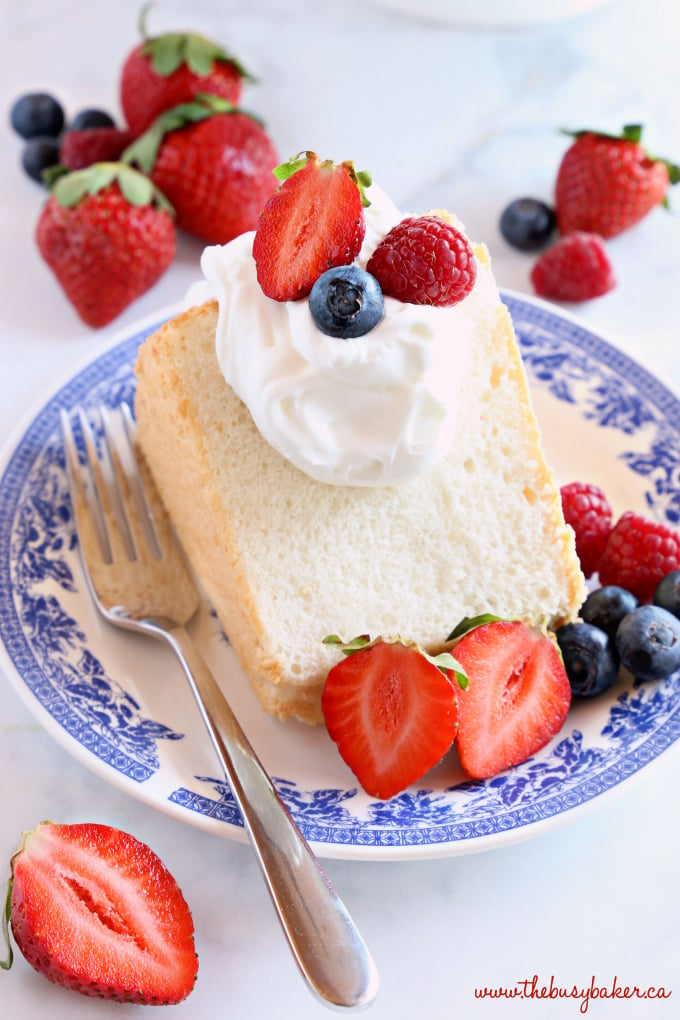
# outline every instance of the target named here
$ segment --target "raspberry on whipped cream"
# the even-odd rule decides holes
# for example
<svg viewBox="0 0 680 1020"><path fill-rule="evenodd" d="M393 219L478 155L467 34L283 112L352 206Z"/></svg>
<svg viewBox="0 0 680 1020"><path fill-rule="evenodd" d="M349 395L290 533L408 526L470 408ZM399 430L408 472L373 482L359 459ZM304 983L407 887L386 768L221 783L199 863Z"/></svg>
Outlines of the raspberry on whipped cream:
<svg viewBox="0 0 680 1020"><path fill-rule="evenodd" d="M244 402L263 437L294 465L320 482L337 485L381 486L406 484L439 460L449 449L453 440L460 387L466 376L475 305L488 299L488 289L494 286L488 274L481 271L472 293L457 305L446 308L409 304L386 296L384 316L378 325L359 339L346 340L330 337L316 329L307 300L277 302L265 296L258 283L252 254L253 232L241 235L225 246L206 247L200 264L208 287L192 293L193 302L212 295L219 303L216 355L224 378ZM373 185L366 191L371 204L365 209L366 233L357 263L364 268L374 248L403 216L381 189Z"/></svg>

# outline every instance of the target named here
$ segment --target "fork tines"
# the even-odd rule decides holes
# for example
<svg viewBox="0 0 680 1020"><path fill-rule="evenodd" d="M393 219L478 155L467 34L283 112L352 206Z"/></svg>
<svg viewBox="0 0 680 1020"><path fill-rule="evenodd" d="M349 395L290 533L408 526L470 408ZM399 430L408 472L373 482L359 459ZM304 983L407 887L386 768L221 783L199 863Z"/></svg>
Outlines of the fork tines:
<svg viewBox="0 0 680 1020"><path fill-rule="evenodd" d="M141 478L146 466L138 452L134 422L129 406L123 402L116 413L102 404L90 419L81 406L72 412L78 426L75 430L68 412L62 410L60 415L66 462L79 536L88 533L90 521L94 528L101 558L109 565L120 559L136 560L147 552L158 560L162 555L152 513Z"/></svg>

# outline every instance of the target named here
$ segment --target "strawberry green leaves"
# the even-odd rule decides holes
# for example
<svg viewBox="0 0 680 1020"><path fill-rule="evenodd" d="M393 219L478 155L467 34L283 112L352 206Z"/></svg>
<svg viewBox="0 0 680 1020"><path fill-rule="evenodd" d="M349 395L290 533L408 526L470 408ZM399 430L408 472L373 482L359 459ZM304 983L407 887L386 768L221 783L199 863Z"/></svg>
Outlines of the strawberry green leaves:
<svg viewBox="0 0 680 1020"><path fill-rule="evenodd" d="M73 207L82 199L89 195L94 195L117 182L125 199L132 205L140 206L154 204L172 215L174 209L160 191L146 175L123 163L97 163L82 170L63 173L56 178L52 188L52 193L57 201L65 208Z"/></svg>
<svg viewBox="0 0 680 1020"><path fill-rule="evenodd" d="M206 76L210 74L215 62L225 62L235 66L241 77L251 82L255 80L237 59L217 43L197 33L180 33L170 32L154 37L149 36L146 27L146 20L152 4L145 4L140 13L139 26L140 34L145 41L142 46L141 52L149 58L155 71L163 77L168 77L186 64L195 75Z"/></svg>
<svg viewBox="0 0 680 1020"><path fill-rule="evenodd" d="M464 670L451 653L446 651L433 655L427 652L416 643L400 636L390 637L379 637L371 639L369 635L360 635L346 642L337 635L328 635L323 640L324 644L337 647L343 654L347 656L371 647L380 642L390 644L399 644L414 649L427 661L446 675L453 673L456 681L461 689L466 689L469 680Z"/></svg>

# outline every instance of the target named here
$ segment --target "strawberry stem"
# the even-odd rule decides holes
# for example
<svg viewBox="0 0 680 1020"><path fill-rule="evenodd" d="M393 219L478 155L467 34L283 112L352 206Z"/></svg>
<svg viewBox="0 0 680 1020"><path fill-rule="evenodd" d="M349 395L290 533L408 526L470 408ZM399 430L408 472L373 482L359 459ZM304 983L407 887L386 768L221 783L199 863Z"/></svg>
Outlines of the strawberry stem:
<svg viewBox="0 0 680 1020"><path fill-rule="evenodd" d="M116 182L126 200L133 205L155 205L172 215L174 211L171 205L162 193L147 176L123 162L100 162L79 170L56 175L52 183L52 194L61 205L67 208L74 206L87 195L93 195Z"/></svg>
<svg viewBox="0 0 680 1020"><path fill-rule="evenodd" d="M373 639L365 633L346 642L337 635L328 635L323 640L324 644L335 646L346 656L365 650L379 643L398 644L415 649L420 654L430 663L446 675L450 672L454 673L457 682L461 689L467 688L469 682L466 672L450 652L445 651L432 656L415 642L400 636L390 637L379 636Z"/></svg>
<svg viewBox="0 0 680 1020"><path fill-rule="evenodd" d="M237 58L215 42L197 33L165 33L159 36L150 36L146 24L149 11L154 4L150 1L142 7L138 21L138 33L144 41L141 50L142 54L149 57L154 70L162 77L168 77L176 71L185 63L194 74L201 76L209 76L215 62L231 63L241 78L251 83L257 81Z"/></svg>
<svg viewBox="0 0 680 1020"><path fill-rule="evenodd" d="M200 92L193 101L179 104L165 111L157 117L150 127L123 152L120 160L129 164L136 163L143 172L148 174L152 172L159 149L166 134L207 119L217 114L240 113L249 117L262 126L262 120L254 114L239 108L223 97Z"/></svg>
<svg viewBox="0 0 680 1020"><path fill-rule="evenodd" d="M306 165L307 161L314 160L319 163L319 158L315 152L307 150L299 153L285 162L274 168L273 173L276 179L283 183ZM369 171L356 171L352 161L348 160L341 164L356 185L361 195L363 207L367 207L371 204L364 190L372 184L372 177ZM339 167L328 160L323 165L336 169Z"/></svg>
<svg viewBox="0 0 680 1020"><path fill-rule="evenodd" d="M462 637L467 633L476 628L490 622L498 622L504 618L488 613L472 617L464 617L457 625L447 638L447 642L455 641Z"/></svg>
<svg viewBox="0 0 680 1020"><path fill-rule="evenodd" d="M13 869L8 882L5 906L2 917L2 931L7 951L7 955L6 959L0 959L0 968L7 970L11 968L13 961L13 952L9 934L9 926L11 914L11 901L13 882Z"/></svg>

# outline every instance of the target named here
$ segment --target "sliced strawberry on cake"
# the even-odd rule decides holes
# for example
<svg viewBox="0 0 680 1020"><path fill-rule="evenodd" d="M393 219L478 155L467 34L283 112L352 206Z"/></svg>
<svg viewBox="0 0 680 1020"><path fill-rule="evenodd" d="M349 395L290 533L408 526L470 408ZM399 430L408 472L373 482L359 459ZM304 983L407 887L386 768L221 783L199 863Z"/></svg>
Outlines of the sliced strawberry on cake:
<svg viewBox="0 0 680 1020"><path fill-rule="evenodd" d="M275 177L284 182L267 202L259 219L253 246L259 284L267 296L279 301L296 300L308 295L317 279L327 270L352 263L359 253L366 230L363 208L365 202L364 187L370 183L370 176L364 172L356 172L351 161L335 164L330 160L321 161L315 153L307 152L275 169Z"/></svg>
<svg viewBox="0 0 680 1020"><path fill-rule="evenodd" d="M459 683L465 683L463 673L455 681L457 662L447 653L435 658L428 655L414 643L393 639L359 637L346 645L336 638L326 638L326 644L339 644L346 657L330 670L322 695L322 709L327 729L342 757L368 794L387 800L419 779L442 758L451 747L457 731Z"/></svg>
<svg viewBox="0 0 680 1020"><path fill-rule="evenodd" d="M470 679L467 688L460 692L457 746L461 764L467 775L475 779L488 778L524 761L543 747L558 733L566 718L570 705L571 691L567 675L556 643L546 632L521 622L495 619L468 630L455 647L455 658Z"/></svg>

